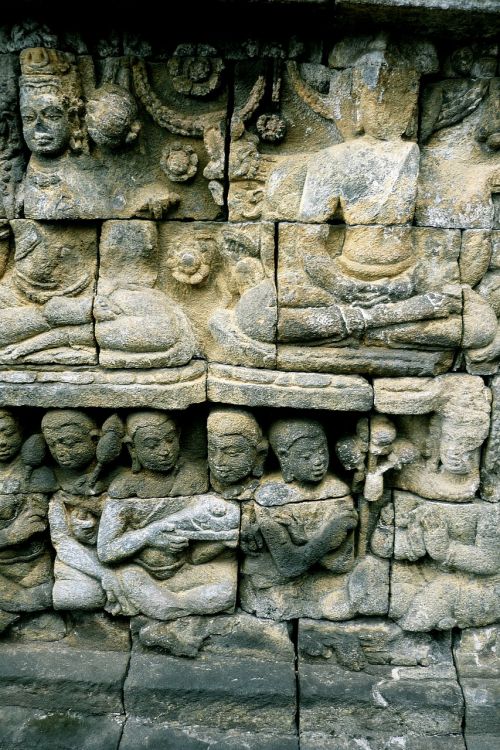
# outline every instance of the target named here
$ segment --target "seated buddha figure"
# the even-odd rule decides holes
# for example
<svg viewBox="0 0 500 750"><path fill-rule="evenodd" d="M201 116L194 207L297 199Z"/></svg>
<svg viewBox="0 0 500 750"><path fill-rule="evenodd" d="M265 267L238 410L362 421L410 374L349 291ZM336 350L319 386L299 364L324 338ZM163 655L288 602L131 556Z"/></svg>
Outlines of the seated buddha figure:
<svg viewBox="0 0 500 750"><path fill-rule="evenodd" d="M234 548L237 544L239 528L239 509L237 505L214 495L201 494L206 490L206 473L193 461L184 461L180 454L180 430L169 413L157 411L131 412L126 421L126 437L132 457L132 468L121 471L110 485L101 520L98 537L98 554L102 563L112 567L118 577L127 603L127 614L141 614L158 621L170 620L190 614L210 614L231 609L235 604L237 568Z"/></svg>
<svg viewBox="0 0 500 750"><path fill-rule="evenodd" d="M298 97L319 116L334 124L334 143L316 151L274 157L275 164L268 172L262 216L267 219L320 223L341 218L350 225L383 224L404 224L412 220L415 204L419 162L419 150L416 140L415 118L421 73L437 69L437 57L430 44L404 48L381 34L372 38L367 37L355 45L348 38L334 46L329 58L330 70L323 71L329 79L329 95L323 96L300 77L299 68L292 62L288 64L288 78Z"/></svg>
<svg viewBox="0 0 500 750"><path fill-rule="evenodd" d="M54 477L49 468L42 465L44 458L43 441L40 435L34 435L24 440L19 421L11 411L1 408L0 413L0 632L23 613L35 612L49 608L52 600L52 564L47 535L47 515L49 494L55 489Z"/></svg>
<svg viewBox="0 0 500 750"><path fill-rule="evenodd" d="M103 228L100 247L101 255L100 272L94 308L96 338L100 348L100 365L111 368L136 368L173 367L187 364L195 354L196 345L191 325L185 314L167 294L155 287L158 276L158 246L157 229L153 222L137 220L124 221L108 221Z"/></svg>
<svg viewBox="0 0 500 750"><path fill-rule="evenodd" d="M340 254L325 263L325 253L321 251L321 236L316 249L303 257L303 266L308 283L318 290L318 305L304 306L286 301L279 312L278 339L285 343L320 343L359 346L359 344L403 348L451 349L460 346L462 339L462 323L467 333L467 345L471 348L483 346L493 338L497 323L488 304L472 288L459 284L458 271L447 283L446 270L438 269L418 246L418 241L409 227L370 228L348 227Z"/></svg>
<svg viewBox="0 0 500 750"><path fill-rule="evenodd" d="M92 325L92 297L96 263L95 230L81 228L72 232L54 225L41 225L33 221L18 219L11 222L16 242L13 266L8 266L0 286L0 361L4 363L73 364L95 364L96 356Z"/></svg>

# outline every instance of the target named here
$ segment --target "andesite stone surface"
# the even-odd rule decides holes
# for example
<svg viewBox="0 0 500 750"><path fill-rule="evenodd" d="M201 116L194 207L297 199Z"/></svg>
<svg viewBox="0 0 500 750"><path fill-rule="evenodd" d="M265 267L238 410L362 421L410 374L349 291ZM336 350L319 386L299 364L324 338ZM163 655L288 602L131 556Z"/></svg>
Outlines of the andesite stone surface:
<svg viewBox="0 0 500 750"><path fill-rule="evenodd" d="M499 0L294 0L185 3L168 29L135 6L132 21L125 4L110 27L88 1L72 28L48 11L43 20L8 12L0 25L0 750L496 750L500 744L499 702L500 542L500 79ZM232 24L231 34L222 34L221 17Z"/></svg>

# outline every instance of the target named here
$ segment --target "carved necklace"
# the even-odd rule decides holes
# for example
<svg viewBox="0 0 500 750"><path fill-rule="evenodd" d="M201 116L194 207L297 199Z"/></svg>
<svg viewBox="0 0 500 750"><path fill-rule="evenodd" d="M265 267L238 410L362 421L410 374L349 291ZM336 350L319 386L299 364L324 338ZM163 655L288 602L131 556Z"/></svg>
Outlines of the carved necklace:
<svg viewBox="0 0 500 750"><path fill-rule="evenodd" d="M22 274L19 270L15 270L13 276L14 283L17 289L32 301L41 304L56 296L76 296L87 287L91 279L91 276L87 271L75 282L71 285L62 289L58 287L56 282L39 282L26 275Z"/></svg>

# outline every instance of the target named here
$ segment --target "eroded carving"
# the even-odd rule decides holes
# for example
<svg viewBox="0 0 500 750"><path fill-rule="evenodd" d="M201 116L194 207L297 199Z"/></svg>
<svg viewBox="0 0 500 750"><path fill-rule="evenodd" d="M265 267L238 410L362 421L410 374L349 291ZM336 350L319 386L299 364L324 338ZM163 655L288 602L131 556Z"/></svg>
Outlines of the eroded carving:
<svg viewBox="0 0 500 750"><path fill-rule="evenodd" d="M357 611L377 612L385 607L384 563L370 556L355 566L353 529L357 526L357 516L347 485L329 472L329 452L325 433L321 424L311 419L290 419L275 422L270 429L270 441L281 467L281 476L267 476L256 491L254 503L245 504L242 509L242 545L246 555L242 568L242 606L262 616L287 619L301 612L334 619L350 618ZM381 578L374 587L377 576Z"/></svg>
<svg viewBox="0 0 500 750"><path fill-rule="evenodd" d="M93 332L92 307L97 262L96 229L86 227L70 228L63 225L45 224L19 219L11 222L15 238L15 249L6 265L0 288L0 361L4 364L32 363L42 365L48 364L89 365L97 361Z"/></svg>
<svg viewBox="0 0 500 750"><path fill-rule="evenodd" d="M23 436L21 425L16 415L9 410L0 409L0 631L16 620L20 613L36 612L50 608L52 601L52 564L47 532L48 524L47 516L49 495L56 487L52 472L43 466L45 455L44 443L40 435Z"/></svg>
<svg viewBox="0 0 500 750"><path fill-rule="evenodd" d="M427 501L409 493L396 492L394 502L394 556L397 561L394 565L391 576L391 615L405 630L414 631L445 630L455 627L474 627L495 622L499 615L498 601L499 539L500 527L498 515L498 506L478 501L467 505L457 505ZM375 549L381 551L375 542Z"/></svg>
<svg viewBox="0 0 500 750"><path fill-rule="evenodd" d="M130 221L126 222L109 222L105 224L100 243L101 260L99 280L94 307L94 315L96 319L96 338L100 348L100 363L107 367L117 368L124 367L167 367L187 364L195 352L195 340L190 323L180 307L156 286L159 273L158 242L156 226L153 222Z"/></svg>

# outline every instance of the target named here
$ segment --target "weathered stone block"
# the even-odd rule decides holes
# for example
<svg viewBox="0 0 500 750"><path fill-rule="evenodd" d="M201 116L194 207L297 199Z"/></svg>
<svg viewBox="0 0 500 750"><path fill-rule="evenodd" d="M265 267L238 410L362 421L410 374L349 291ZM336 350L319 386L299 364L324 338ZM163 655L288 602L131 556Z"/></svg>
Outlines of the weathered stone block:
<svg viewBox="0 0 500 750"><path fill-rule="evenodd" d="M187 618L171 623L138 622L140 643L158 649L150 652L138 643L134 648L124 691L126 709L135 719L125 736L131 748L134 738L147 737L151 747L157 747L161 741L173 742L172 747L205 747L204 743L221 742L221 747L257 747L262 737L262 747L296 747L295 730L295 683L293 646L285 625L258 619L244 613L208 618Z"/></svg>
<svg viewBox="0 0 500 750"><path fill-rule="evenodd" d="M431 746L442 749L464 747L460 734L463 709L463 700L454 670L449 636L432 637L406 633L395 624L378 620L356 620L350 623L339 624L301 620L299 624L299 665L301 746L331 750L338 748L349 750L360 747L378 750L400 746L417 749Z"/></svg>
<svg viewBox="0 0 500 750"><path fill-rule="evenodd" d="M81 713L75 710L60 711L38 708L27 708L16 705L11 706L3 705L0 709L0 747L15 750L73 750L77 747L81 750L118 750L125 719L124 715L116 714L98 715Z"/></svg>

